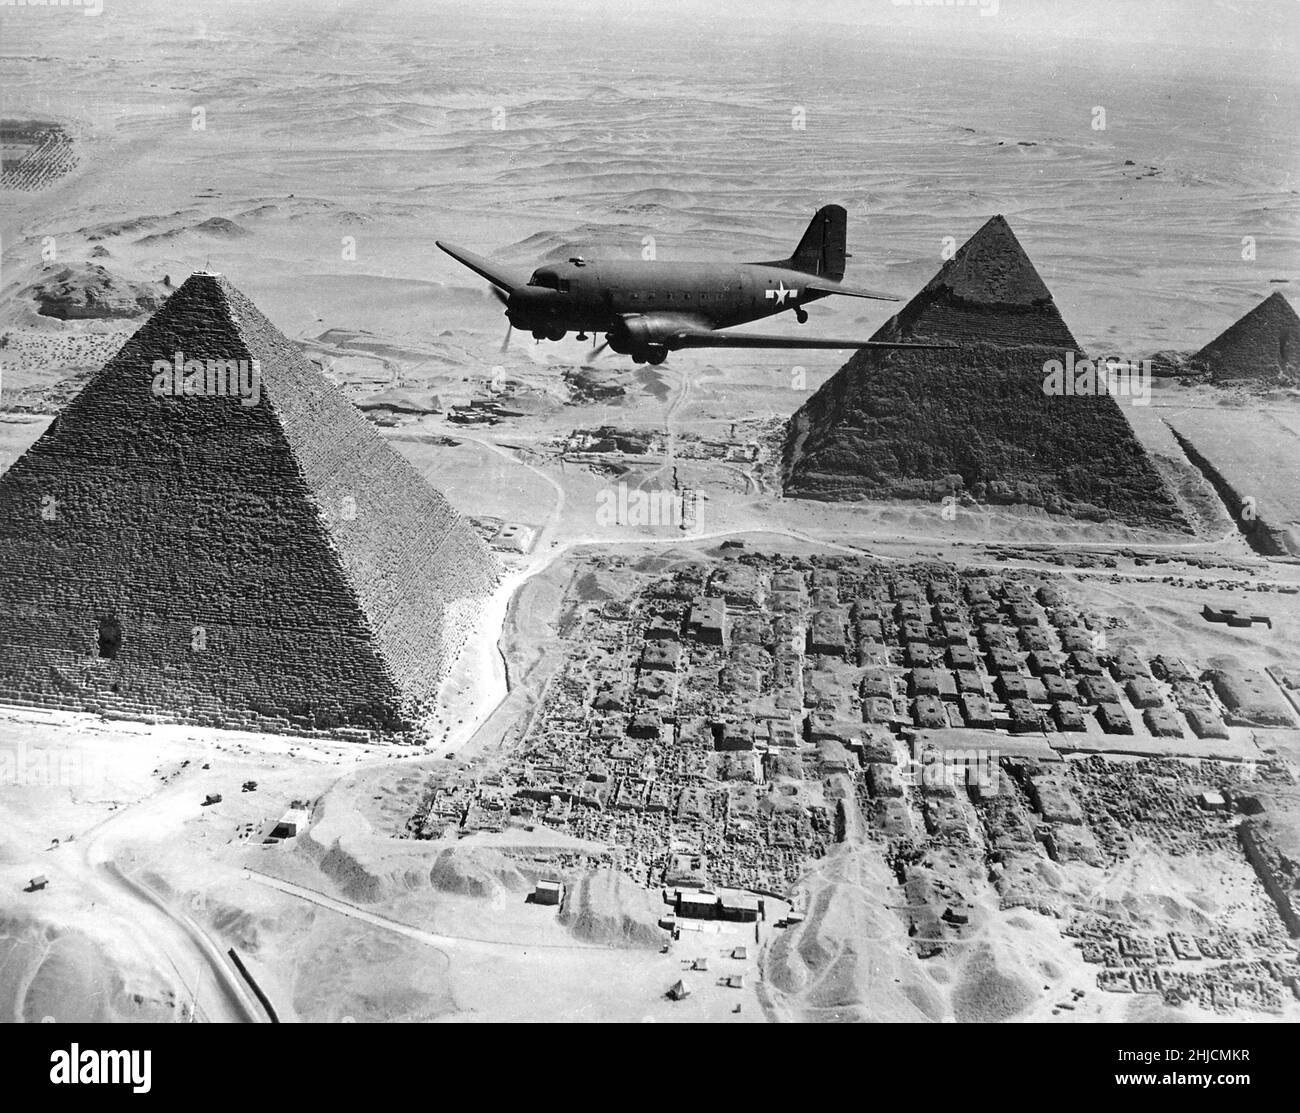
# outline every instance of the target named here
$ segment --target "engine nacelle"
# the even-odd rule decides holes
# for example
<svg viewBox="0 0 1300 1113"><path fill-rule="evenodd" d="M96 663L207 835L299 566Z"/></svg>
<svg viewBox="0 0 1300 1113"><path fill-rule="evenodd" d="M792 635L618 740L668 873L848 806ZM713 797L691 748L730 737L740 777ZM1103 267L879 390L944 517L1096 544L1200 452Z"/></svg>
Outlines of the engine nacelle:
<svg viewBox="0 0 1300 1113"><path fill-rule="evenodd" d="M681 319L665 314L651 314L626 315L617 327L609 332L610 347L619 354L643 353L652 348L663 348L672 336L687 326Z"/></svg>

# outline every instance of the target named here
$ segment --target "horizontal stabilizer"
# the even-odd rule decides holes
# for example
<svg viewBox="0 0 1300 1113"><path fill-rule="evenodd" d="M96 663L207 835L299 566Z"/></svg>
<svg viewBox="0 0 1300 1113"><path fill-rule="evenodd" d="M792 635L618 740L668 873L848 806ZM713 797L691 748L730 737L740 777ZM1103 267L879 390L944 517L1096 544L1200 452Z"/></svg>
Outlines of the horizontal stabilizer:
<svg viewBox="0 0 1300 1113"><path fill-rule="evenodd" d="M903 301L900 296L859 287L837 283L821 281L821 282L804 282L804 290L809 293L816 293L826 295L837 295L886 301Z"/></svg>
<svg viewBox="0 0 1300 1113"><path fill-rule="evenodd" d="M531 275L530 271L519 270L481 257L454 245L441 241L435 241L437 247L509 295L517 287L526 285Z"/></svg>

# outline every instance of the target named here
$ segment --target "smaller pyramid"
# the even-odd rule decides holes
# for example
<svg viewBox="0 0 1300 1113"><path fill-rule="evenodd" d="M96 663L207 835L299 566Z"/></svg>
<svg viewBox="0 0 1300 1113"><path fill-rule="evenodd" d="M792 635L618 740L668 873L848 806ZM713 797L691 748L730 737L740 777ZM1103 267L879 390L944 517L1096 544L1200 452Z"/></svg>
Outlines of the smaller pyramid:
<svg viewBox="0 0 1300 1113"><path fill-rule="evenodd" d="M1040 346L1079 351L1077 342L1065 324L1051 294L1003 216L995 214L943 266L931 281L871 338L880 341L935 340L984 343L1005 346Z"/></svg>
<svg viewBox="0 0 1300 1113"><path fill-rule="evenodd" d="M1190 364L1209 371L1213 381L1254 380L1273 382L1297 379L1300 362L1300 318L1281 292L1277 290L1191 357Z"/></svg>

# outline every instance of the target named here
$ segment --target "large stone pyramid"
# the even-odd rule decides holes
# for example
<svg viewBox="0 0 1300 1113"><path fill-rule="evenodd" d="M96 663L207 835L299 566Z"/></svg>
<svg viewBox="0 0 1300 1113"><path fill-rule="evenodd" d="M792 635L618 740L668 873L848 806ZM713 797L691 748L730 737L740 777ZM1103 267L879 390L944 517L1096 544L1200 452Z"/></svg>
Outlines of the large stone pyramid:
<svg viewBox="0 0 1300 1113"><path fill-rule="evenodd" d="M926 339L995 344L1005 346L1044 346L1073 351L1079 347L1062 318L1049 291L1003 216L997 215L989 219L940 269L933 279L872 338L879 340L913 340Z"/></svg>
<svg viewBox="0 0 1300 1113"><path fill-rule="evenodd" d="M999 215L988 221L913 299L872 338L880 340L940 340L958 345L952 351L860 350L797 411L788 424L784 453L784 488L787 496L827 500L924 499L969 495L982 504L1021 504L1092 521L1113 520L1144 527L1186 529L1184 516L1131 429L1114 395L1053 396L1044 392L1046 362L1084 357L1044 284L1005 220Z"/></svg>
<svg viewBox="0 0 1300 1113"><path fill-rule="evenodd" d="M1209 370L1213 381L1256 379L1266 382L1295 379L1300 362L1300 317L1280 291L1276 291L1190 358L1192 364Z"/></svg>
<svg viewBox="0 0 1300 1113"><path fill-rule="evenodd" d="M263 730L411 729L431 703L498 571L493 557L467 523L244 296L218 275L194 274L86 385L25 455L0 480L0 700Z"/></svg>

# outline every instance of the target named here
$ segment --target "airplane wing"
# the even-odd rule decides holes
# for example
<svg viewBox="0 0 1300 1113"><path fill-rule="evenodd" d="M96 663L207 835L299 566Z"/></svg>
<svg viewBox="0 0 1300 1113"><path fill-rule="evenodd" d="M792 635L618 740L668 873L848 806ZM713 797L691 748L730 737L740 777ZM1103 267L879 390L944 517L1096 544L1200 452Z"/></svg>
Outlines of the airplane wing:
<svg viewBox="0 0 1300 1113"><path fill-rule="evenodd" d="M455 245L440 241L435 241L437 247L488 281L508 294L516 287L526 285L532 273L482 258Z"/></svg>
<svg viewBox="0 0 1300 1113"><path fill-rule="evenodd" d="M805 281L803 287L808 292L813 292L826 295L838 295L886 301L903 301L901 297L860 287L822 280L810 282Z"/></svg>
<svg viewBox="0 0 1300 1113"><path fill-rule="evenodd" d="M879 342L855 340L769 336L756 334L720 332L703 330L683 329L666 337L664 344L670 351L688 348L720 348L724 347L747 348L807 349L860 349L864 348L937 350L957 347L950 344L894 342Z"/></svg>

